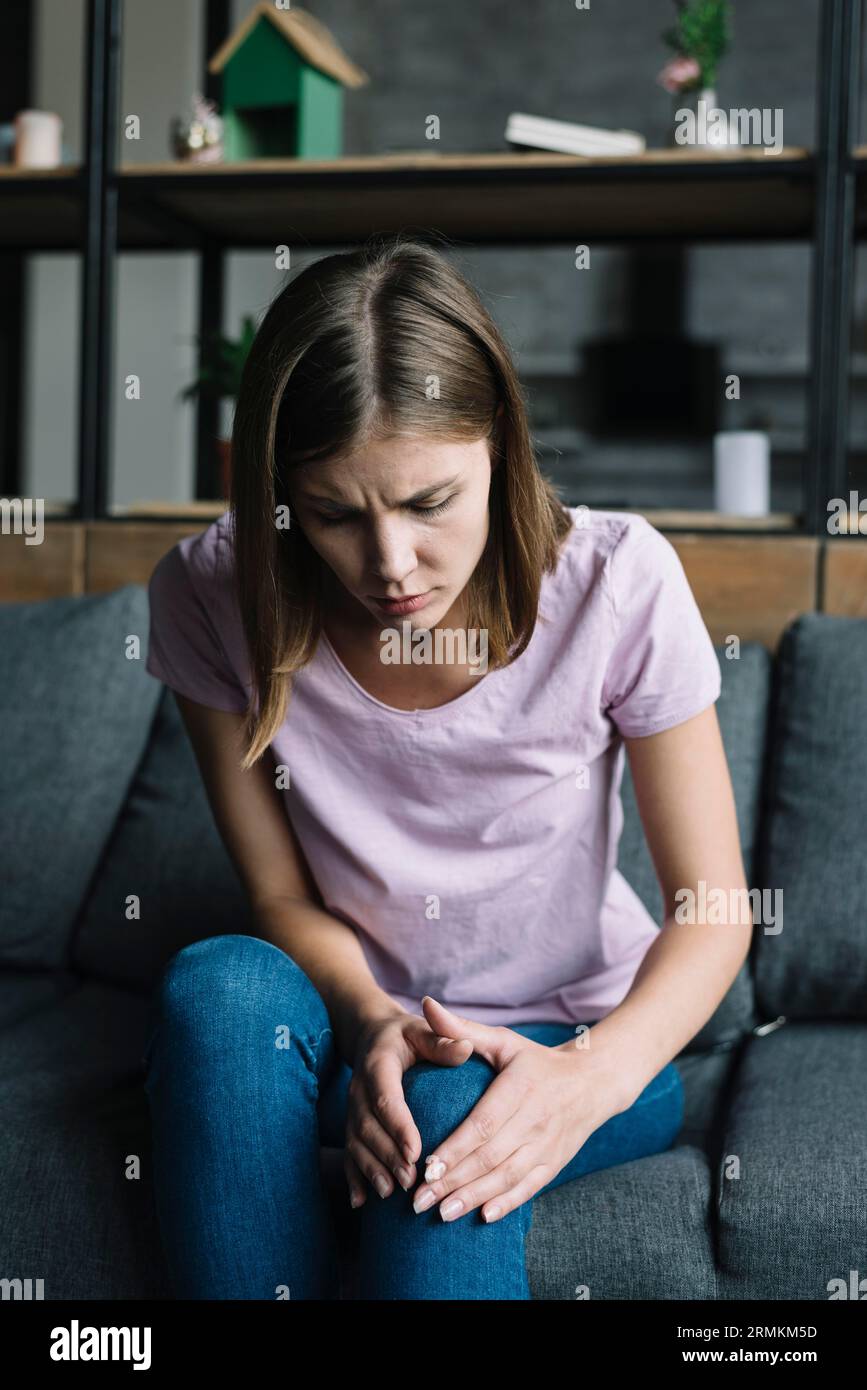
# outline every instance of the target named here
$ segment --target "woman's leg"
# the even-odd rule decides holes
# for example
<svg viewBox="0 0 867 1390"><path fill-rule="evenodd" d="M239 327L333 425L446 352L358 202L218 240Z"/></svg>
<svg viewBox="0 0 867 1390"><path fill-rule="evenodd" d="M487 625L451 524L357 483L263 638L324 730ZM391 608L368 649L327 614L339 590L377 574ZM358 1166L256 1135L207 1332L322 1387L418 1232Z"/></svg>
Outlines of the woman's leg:
<svg viewBox="0 0 867 1390"><path fill-rule="evenodd" d="M227 935L203 940L179 951L167 965L153 1000L144 1064L152 1125L154 1187L161 1232L175 1297L191 1299L306 1299L338 1296L336 1252L330 1211L320 1178L317 1106L321 1086L334 1072L336 1054L327 1010L309 977L281 949L255 936Z"/></svg>
<svg viewBox="0 0 867 1390"><path fill-rule="evenodd" d="M523 1246L532 1221L532 1199L491 1225L482 1221L478 1208L453 1222L443 1222L437 1205L421 1214L413 1212L411 1195L396 1186L385 1200L370 1191L362 1208L360 1294L362 1299L525 1300L530 1298ZM682 1086L676 1069L671 1063L648 1086L629 1111L612 1118L591 1136L570 1162L540 1193L582 1174L669 1148L681 1125L683 1107ZM422 1061L404 1073L405 1098L423 1139L419 1171L423 1176L425 1155L433 1152L471 1111L496 1074L485 1060L474 1054L460 1067L446 1068ZM559 1045L575 1034L574 1026L531 1022L514 1029L546 1045Z"/></svg>

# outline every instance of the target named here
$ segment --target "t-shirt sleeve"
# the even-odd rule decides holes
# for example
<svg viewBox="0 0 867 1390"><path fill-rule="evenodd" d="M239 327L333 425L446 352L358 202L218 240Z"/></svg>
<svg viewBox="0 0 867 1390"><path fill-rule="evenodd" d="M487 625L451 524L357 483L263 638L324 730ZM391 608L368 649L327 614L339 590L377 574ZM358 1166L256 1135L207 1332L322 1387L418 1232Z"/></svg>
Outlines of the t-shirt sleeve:
<svg viewBox="0 0 867 1390"><path fill-rule="evenodd" d="M216 628L213 615L195 586L180 542L163 556L152 573L148 587L150 614L148 652L145 666L149 673L180 694L206 706L225 711L243 713L247 707L247 696L228 659Z"/></svg>
<svg viewBox="0 0 867 1390"><path fill-rule="evenodd" d="M647 519L635 517L608 556L605 570L615 635L603 685L603 703L605 711L624 737L642 737L663 731L698 714L718 699L721 689L721 673L717 655L675 548Z"/></svg>

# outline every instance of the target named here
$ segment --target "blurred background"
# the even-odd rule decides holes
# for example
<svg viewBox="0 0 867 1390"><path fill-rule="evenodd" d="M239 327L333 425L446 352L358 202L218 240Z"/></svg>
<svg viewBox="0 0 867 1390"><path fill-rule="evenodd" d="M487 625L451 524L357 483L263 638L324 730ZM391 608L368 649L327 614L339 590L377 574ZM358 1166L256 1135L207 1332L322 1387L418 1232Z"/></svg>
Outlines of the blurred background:
<svg viewBox="0 0 867 1390"><path fill-rule="evenodd" d="M49 511L94 517L142 514L222 497L233 385L188 392L202 369L198 342L220 332L237 366L247 315L257 323L288 272L275 264L275 246L285 242L290 272L381 227L443 233L510 342L526 392L540 462L571 503L630 508L714 511L714 434L756 430L768 437L768 499L751 525L817 533L816 465L833 451L833 386L816 398L817 358L828 353L812 300L819 264L831 300L839 242L819 245L817 144L832 71L822 72L822 4L817 0L737 0L729 6L728 44L712 83L718 106L778 112L782 150L709 151L675 148L674 110L697 94L666 91L658 76L674 52L664 39L682 7L670 0L618 0L578 7L551 0L520 6L453 0L309 0L308 7L364 81L339 81L338 133L323 143L327 158L420 156L426 162L490 154L527 162L535 152L505 138L512 112L637 134L645 146L639 160L573 173L555 165L529 184L465 162L445 188L381 183L369 173L312 187L273 177L259 184L249 155L232 175L198 167L171 134L198 92L228 114L227 72L249 85L264 51L242 43L222 73L207 72L208 63L254 14L277 6L180 0L89 4L82 0L6 0L0 119L8 124L23 107L60 116L63 169L0 172L0 295L0 492L44 497ZM851 411L842 448L847 486L867 491L867 282L856 214L852 220L851 303L844 304ZM109 73L101 102L88 90L94 27L112 23L119 24L115 101ZM108 217L87 176L104 135ZM251 156L279 152L262 124L252 137ZM63 171L81 180L77 194L57 192ZM589 265L575 266L579 245L588 247Z"/></svg>

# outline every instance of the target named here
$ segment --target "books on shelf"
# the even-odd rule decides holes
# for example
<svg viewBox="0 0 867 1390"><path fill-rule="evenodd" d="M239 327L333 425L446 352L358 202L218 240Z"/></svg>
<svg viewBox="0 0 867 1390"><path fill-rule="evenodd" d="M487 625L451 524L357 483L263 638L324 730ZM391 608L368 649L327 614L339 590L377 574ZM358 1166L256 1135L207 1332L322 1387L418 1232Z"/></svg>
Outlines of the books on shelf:
<svg viewBox="0 0 867 1390"><path fill-rule="evenodd" d="M641 154L646 148L646 138L637 132L622 129L612 130L513 112L508 117L505 138L514 145L586 156Z"/></svg>

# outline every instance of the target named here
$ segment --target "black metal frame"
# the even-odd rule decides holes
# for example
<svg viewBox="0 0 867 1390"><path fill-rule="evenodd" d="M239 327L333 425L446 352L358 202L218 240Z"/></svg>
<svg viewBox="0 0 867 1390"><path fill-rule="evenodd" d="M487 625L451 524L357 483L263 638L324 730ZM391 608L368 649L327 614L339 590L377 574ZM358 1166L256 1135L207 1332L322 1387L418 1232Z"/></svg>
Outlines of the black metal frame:
<svg viewBox="0 0 867 1390"><path fill-rule="evenodd" d="M111 374L113 360L114 298L118 187L114 178L120 78L121 0L89 0L87 44L88 59L85 116L85 214L82 282L79 443L77 516L88 521L107 514L112 403Z"/></svg>
<svg viewBox="0 0 867 1390"><path fill-rule="evenodd" d="M807 168L816 185L811 289L809 422L803 485L804 533L826 534L828 499L847 495L847 464L851 304L855 253L855 165L852 154L858 128L862 0L822 0L819 40L816 158ZM85 224L82 301L78 519L110 519L107 505L110 457L111 383L118 186L115 167L123 0L88 0L88 60L85 143ZM192 238L200 252L199 331L203 336L220 329L222 325L224 245L198 235ZM196 492L213 494L213 441L217 425L217 402L198 402ZM229 0L206 0L205 49L211 53L229 29ZM713 177L749 177L749 168L720 165L713 170ZM638 179L659 176L649 168L632 171ZM623 174L602 169L594 172L602 179ZM803 177L804 165L780 172ZM485 171L467 173L475 182ZM555 182L561 171L550 171Z"/></svg>
<svg viewBox="0 0 867 1390"><path fill-rule="evenodd" d="M858 137L862 0L824 0L820 20L819 71L820 76L817 111L816 221L811 292L811 387L808 442L803 479L803 506L807 533L827 535L828 503L832 497L848 497L848 424L850 381L851 319L855 253L856 174L852 151Z"/></svg>

